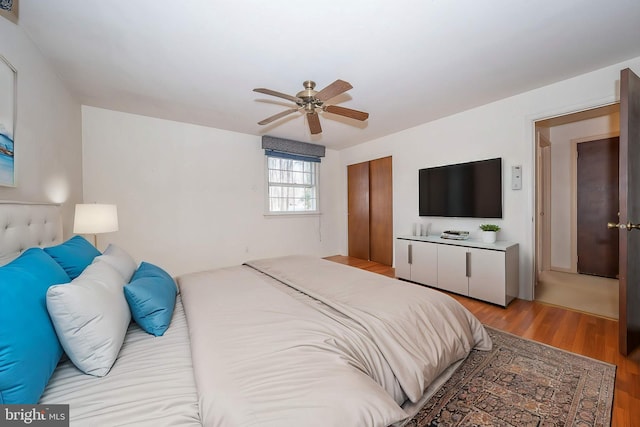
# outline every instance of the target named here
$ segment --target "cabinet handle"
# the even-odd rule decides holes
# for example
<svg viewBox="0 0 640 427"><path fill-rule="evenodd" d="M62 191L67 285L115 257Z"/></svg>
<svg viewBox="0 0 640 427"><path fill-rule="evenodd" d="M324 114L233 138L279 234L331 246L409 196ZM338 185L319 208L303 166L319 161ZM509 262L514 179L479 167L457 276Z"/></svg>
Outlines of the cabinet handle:
<svg viewBox="0 0 640 427"><path fill-rule="evenodd" d="M412 264L412 246L410 243L408 246L408 263L411 264Z"/></svg>
<svg viewBox="0 0 640 427"><path fill-rule="evenodd" d="M466 277L471 277L471 254L470 252L466 252Z"/></svg>

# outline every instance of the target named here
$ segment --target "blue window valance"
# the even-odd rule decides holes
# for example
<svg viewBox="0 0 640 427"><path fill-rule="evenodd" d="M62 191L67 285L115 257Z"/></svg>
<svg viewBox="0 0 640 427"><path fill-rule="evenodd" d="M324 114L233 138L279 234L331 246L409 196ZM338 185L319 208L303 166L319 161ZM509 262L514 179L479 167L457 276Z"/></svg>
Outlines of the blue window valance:
<svg viewBox="0 0 640 427"><path fill-rule="evenodd" d="M270 156L289 159L317 162L321 162L321 157L325 157L325 146L287 139L274 137L266 135L262 137L262 147L265 151L265 155Z"/></svg>

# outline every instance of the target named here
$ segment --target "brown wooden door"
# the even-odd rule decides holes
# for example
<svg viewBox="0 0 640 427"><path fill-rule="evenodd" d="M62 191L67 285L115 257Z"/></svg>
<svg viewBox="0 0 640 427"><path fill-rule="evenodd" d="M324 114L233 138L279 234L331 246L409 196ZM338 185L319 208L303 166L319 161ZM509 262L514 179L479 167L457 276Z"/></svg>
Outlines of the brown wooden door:
<svg viewBox="0 0 640 427"><path fill-rule="evenodd" d="M629 69L621 71L620 88L620 168L619 172L620 210L619 223L626 228L618 228L620 258L619 287L620 293L619 304L619 350L623 355L627 355L640 345L640 230L634 228L629 231L627 224L640 224L640 78Z"/></svg>
<svg viewBox="0 0 640 427"><path fill-rule="evenodd" d="M392 164L392 156L369 161L370 214L369 229L370 243L369 254L370 260L386 265L392 265L393 261L393 223Z"/></svg>
<svg viewBox="0 0 640 427"><path fill-rule="evenodd" d="M619 171L619 137L614 137L586 142L577 144L577 250L578 260L577 267L578 273L613 278L618 276L619 260L618 235L607 229L604 224L617 217L619 201L618 177Z"/></svg>
<svg viewBox="0 0 640 427"><path fill-rule="evenodd" d="M369 225L370 221L369 212L369 161L348 166L348 256L366 260L369 260Z"/></svg>

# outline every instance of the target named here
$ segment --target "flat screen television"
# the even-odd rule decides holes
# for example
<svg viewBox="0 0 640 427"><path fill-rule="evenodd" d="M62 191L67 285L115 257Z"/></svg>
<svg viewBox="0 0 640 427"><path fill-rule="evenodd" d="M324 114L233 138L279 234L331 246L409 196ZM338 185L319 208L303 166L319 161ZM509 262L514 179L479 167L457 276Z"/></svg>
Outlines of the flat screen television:
<svg viewBox="0 0 640 427"><path fill-rule="evenodd" d="M419 216L490 218L502 218L502 158L491 159L422 169L419 170Z"/></svg>

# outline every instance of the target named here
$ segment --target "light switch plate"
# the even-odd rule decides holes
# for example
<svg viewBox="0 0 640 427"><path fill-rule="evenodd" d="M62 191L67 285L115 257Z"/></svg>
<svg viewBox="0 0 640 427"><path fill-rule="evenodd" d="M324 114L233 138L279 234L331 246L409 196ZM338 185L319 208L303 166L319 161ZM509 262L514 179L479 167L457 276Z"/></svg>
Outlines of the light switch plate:
<svg viewBox="0 0 640 427"><path fill-rule="evenodd" d="M512 166L511 169L511 186L512 190L521 190L522 188L522 168L521 164L516 166Z"/></svg>

